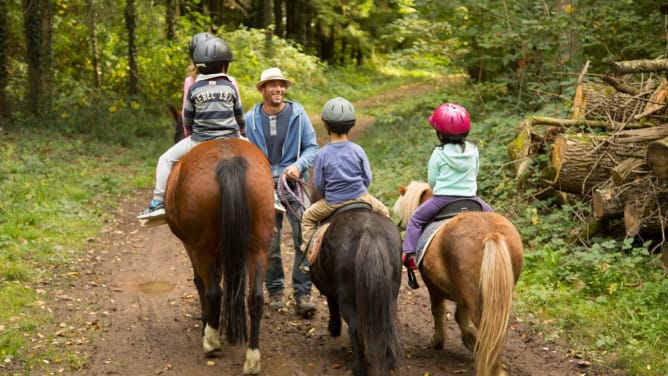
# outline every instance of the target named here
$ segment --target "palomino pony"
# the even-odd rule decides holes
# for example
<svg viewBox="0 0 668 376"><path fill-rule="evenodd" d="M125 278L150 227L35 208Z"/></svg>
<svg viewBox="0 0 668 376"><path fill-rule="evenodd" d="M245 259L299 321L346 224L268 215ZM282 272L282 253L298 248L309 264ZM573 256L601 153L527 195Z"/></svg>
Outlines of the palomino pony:
<svg viewBox="0 0 668 376"><path fill-rule="evenodd" d="M219 332L221 321L221 303L223 312L222 321L228 343L234 345L248 341L246 308L250 311L250 340L244 365L244 374L257 374L260 370L259 335L264 303L263 284L266 271L268 249L274 232L275 211L273 205L273 180L267 160L257 147L248 141L236 137L203 142L192 149L174 166L169 177L165 198L166 220L171 230L183 243L190 258L194 273L194 281L200 300L203 330L203 349L207 354L220 349ZM174 119L180 124L179 116Z"/></svg>
<svg viewBox="0 0 668 376"><path fill-rule="evenodd" d="M328 329L333 338L340 336L342 324L341 315L346 322L353 352L353 375L387 375L398 366L402 358L402 353L399 341L397 322L397 301L401 280L401 237L398 227L389 218L365 208L356 207L352 208L343 207L333 214L327 228L322 235L319 250L310 266L310 274L312 281L322 294L326 296L330 315Z"/></svg>
<svg viewBox="0 0 668 376"><path fill-rule="evenodd" d="M456 302L455 317L461 331L462 340L465 346L474 353L477 376L489 376L506 375L501 359L511 312L512 297L514 286L520 275L523 264L523 246L519 233L510 221L497 213L479 211L459 213L437 229L426 247L419 269L430 295L431 307L435 329L431 343L437 348L443 348L445 338L443 322L445 311L444 299ZM401 195L394 208L403 223L407 223L413 211L433 194L428 184L421 182L411 182L408 186L398 188Z"/></svg>

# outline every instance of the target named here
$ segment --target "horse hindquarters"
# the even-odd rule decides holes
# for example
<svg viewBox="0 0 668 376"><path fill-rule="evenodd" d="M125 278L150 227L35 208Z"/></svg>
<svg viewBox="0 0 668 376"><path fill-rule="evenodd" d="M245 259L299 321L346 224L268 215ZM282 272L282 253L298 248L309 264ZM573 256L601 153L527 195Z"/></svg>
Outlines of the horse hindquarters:
<svg viewBox="0 0 668 376"><path fill-rule="evenodd" d="M395 369L402 356L397 324L397 299L401 281L401 266L400 253L401 239L399 233L386 232L379 229L372 229L362 233L355 259L355 285L357 320L357 338L361 338L360 357L365 350L370 375L387 375L391 369ZM360 367L365 366L362 358L357 362ZM356 339L351 334L351 342Z"/></svg>
<svg viewBox="0 0 668 376"><path fill-rule="evenodd" d="M506 336L511 312L512 296L515 280L512 262L506 239L501 233L496 232L486 236L483 240L483 255L480 272L480 280L479 284L481 295L480 315L476 342L474 350L476 369L476 375L482 376L505 375L500 359L501 354L506 341Z"/></svg>

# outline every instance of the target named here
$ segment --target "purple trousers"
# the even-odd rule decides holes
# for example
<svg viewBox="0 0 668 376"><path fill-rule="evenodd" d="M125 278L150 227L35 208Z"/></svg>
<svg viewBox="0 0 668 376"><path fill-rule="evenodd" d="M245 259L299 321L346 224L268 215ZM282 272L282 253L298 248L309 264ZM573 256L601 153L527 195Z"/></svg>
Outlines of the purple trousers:
<svg viewBox="0 0 668 376"><path fill-rule="evenodd" d="M491 207L478 196L470 197L444 196L433 196L418 207L413 213L407 225L403 243L403 253L415 253L419 238L426 225L430 223L439 211L449 203L458 199L465 198L471 198L478 202L482 205L484 211L494 211Z"/></svg>

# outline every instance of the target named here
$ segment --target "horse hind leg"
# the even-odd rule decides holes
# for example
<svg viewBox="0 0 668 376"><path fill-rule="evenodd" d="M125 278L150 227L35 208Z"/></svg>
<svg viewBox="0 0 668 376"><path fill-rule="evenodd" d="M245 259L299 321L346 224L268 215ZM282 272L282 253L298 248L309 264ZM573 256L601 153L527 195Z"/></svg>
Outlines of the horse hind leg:
<svg viewBox="0 0 668 376"><path fill-rule="evenodd" d="M220 316L222 296L222 291L218 283L212 283L207 287L205 288L206 310L206 320L203 338L203 349L206 354L208 354L221 349L220 340Z"/></svg>
<svg viewBox="0 0 668 376"><path fill-rule="evenodd" d="M430 294L431 306L431 310L434 323L434 331L431 344L433 348L442 349L444 346L446 336L445 335L444 321L446 310L445 303L444 299L434 297L434 294Z"/></svg>
<svg viewBox="0 0 668 376"><path fill-rule="evenodd" d="M217 304L216 302L215 292L208 292L202 277L195 271L194 276L194 282L199 296L201 313L203 350L207 355L221 348L219 337L219 329L218 331L219 324L215 324L215 327L211 326L208 318L211 317L219 317L219 312L216 316L211 316L211 312L210 307L216 304L220 308L221 295L219 287L218 292ZM213 296L213 300L209 297Z"/></svg>
<svg viewBox="0 0 668 376"><path fill-rule="evenodd" d="M467 349L473 352L474 350L477 338L477 332L475 327L469 315L469 309L465 307L463 303L458 303L455 314L455 318L457 322L461 332L461 338L464 345Z"/></svg>
<svg viewBox="0 0 668 376"><path fill-rule="evenodd" d="M257 265L256 268L249 268L249 280L253 281L248 296L248 305L250 313L250 319L251 323L250 330L250 338L249 347L247 348L246 357L243 368L244 375L254 375L259 373L261 368L261 355L259 349L259 343L260 323L263 313L264 307L263 284L262 273L257 270L266 269L266 264L260 261L255 263L251 262L250 265Z"/></svg>

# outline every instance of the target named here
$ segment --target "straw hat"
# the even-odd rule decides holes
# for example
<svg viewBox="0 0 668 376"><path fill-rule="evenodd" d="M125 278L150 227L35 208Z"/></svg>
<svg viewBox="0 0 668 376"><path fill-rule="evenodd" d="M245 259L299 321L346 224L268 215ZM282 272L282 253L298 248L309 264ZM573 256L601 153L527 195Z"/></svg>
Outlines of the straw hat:
<svg viewBox="0 0 668 376"><path fill-rule="evenodd" d="M256 82L256 86L259 90L267 81L277 80L284 81L287 87L291 86L291 81L284 77L280 69L276 67L272 67L263 71L261 75L260 81Z"/></svg>

